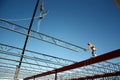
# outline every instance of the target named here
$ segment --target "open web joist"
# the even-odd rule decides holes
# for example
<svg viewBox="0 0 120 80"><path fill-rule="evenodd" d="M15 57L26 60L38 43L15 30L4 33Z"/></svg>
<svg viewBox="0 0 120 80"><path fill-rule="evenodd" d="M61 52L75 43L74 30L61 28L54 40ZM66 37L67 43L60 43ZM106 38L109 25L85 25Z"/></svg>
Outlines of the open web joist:
<svg viewBox="0 0 120 80"><path fill-rule="evenodd" d="M49 75L54 74L65 71L73 69L82 67L90 65L101 62L115 58L116 58L120 57L120 49L114 51L112 51L102 55L92 58L79 62L66 66L60 68L50 71L39 74L34 75L29 77L24 78L24 80L27 80L36 78Z"/></svg>
<svg viewBox="0 0 120 80"><path fill-rule="evenodd" d="M25 54L23 58L22 65L20 70L19 77L17 78L21 79L25 77L34 75L40 73L55 69L56 68L58 68L68 65L75 63L75 61L70 60L57 57L49 55L42 53L29 50L25 50ZM15 72L16 67L20 61L19 62L20 55L21 57L22 48L20 48L13 46L5 44L0 43L0 56L1 54L0 59L0 79L4 79L7 78L12 80Z"/></svg>
<svg viewBox="0 0 120 80"><path fill-rule="evenodd" d="M31 34L30 32L29 36L35 39L50 43L64 48L74 51L78 52L82 49L83 51L85 48L72 44L62 40L52 37L42 33L34 31L35 30L31 30ZM23 35L28 35L27 32L28 30L29 29L24 27L10 22L2 19L0 19L0 28L1 28L15 32Z"/></svg>

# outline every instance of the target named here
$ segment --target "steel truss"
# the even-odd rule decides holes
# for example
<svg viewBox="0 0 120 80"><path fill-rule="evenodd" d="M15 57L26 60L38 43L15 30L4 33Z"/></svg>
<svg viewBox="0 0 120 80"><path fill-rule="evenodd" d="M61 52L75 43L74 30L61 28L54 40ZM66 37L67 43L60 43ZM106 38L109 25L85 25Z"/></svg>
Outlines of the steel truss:
<svg viewBox="0 0 120 80"><path fill-rule="evenodd" d="M53 71L44 72L40 74L35 75L28 77L24 78L24 80L32 79L45 76L53 74L56 74L66 71L70 70L68 71L78 68L82 68L83 73L84 74L85 74L85 75L77 77L77 78L89 76L96 77L95 74L98 75L102 75L102 74L106 76L102 76L105 77L107 76L105 75L111 75L111 74L113 75L114 74L114 76L118 76L119 75L120 77L119 71L120 73L120 65L115 64L107 62L107 64L111 65L109 66L113 65L111 66L117 66L115 67L110 68L112 67L106 67L108 68L104 67L99 66L101 65L103 66L104 64L102 65L100 62L101 62L115 58L116 58L120 57L120 49L113 51L99 56L92 58L79 62L66 66L56 69L52 70ZM96 64L94 63L99 63L101 64L98 64L95 66L99 65L98 67L92 66L95 68L90 69L89 65ZM88 70L86 69L87 73L86 71L87 74L86 75L84 71L83 72L83 68L85 68L85 67L89 67ZM69 74L69 78L68 80L70 79L70 76L71 76L71 80L73 77L73 80L75 76L72 74L70 75ZM75 73L79 75L81 75L81 70L80 73L80 74L77 72L74 73L73 71L74 75ZM115 73L118 72L118 75L116 75L113 73ZM55 80L57 80L56 77ZM75 70L78 71L79 71L79 70ZM107 73L106 71L107 69Z"/></svg>
<svg viewBox="0 0 120 80"><path fill-rule="evenodd" d="M111 80L114 79L120 79L119 75L120 67L120 63L118 64L106 61L104 60L107 60L120 56L120 50L118 50L93 58L80 62L76 62L74 61L56 57L28 50L25 50L25 54L23 58L22 64L19 75L19 78L25 78L25 80L29 79L30 78L35 79L48 80L70 80L74 79L78 80L84 78L84 80L87 79L99 78ZM4 78L13 80L13 77L17 68L16 68L18 65L22 50L23 49L12 46L0 43L0 55L1 53L0 60L0 79L2 79ZM84 50L84 48L80 47L70 43L60 40L50 36L46 35L42 33L37 32L33 30L30 31L32 32L28 35L31 37L35 39L40 40L56 45L76 52L80 51L80 49ZM27 35L28 28L22 27L24 26L17 25L8 21L1 19L0 20L0 28L12 31L23 35ZM107 77L111 75L113 77ZM100 62L103 61L105 62ZM32 77L27 77L30 76ZM6 76L7 74L7 78ZM112 55L113 54L115 55ZM98 63L99 62L101 63ZM39 75L36 75L37 74ZM103 77L105 78L102 78Z"/></svg>
<svg viewBox="0 0 120 80"><path fill-rule="evenodd" d="M23 65L21 67L19 78L23 78L33 75L41 73L42 74L44 72L56 69L60 70L59 69L59 68L70 65L70 64L79 63L71 60L69 60L60 58L48 55L41 53L36 52L28 50L27 51L26 49L25 54L22 64L23 62ZM100 75L107 73L105 72L110 73L120 71L120 65L114 63L108 62L104 61L106 62L104 62L97 64L87 66L71 70L62 72L61 73L57 73L58 79L58 80L65 79L70 80L68 79L83 77L89 76L93 76L93 74L102 74ZM0 58L0 72L3 72L1 73L0 74L3 75L9 75L6 78L8 77L12 79L11 77L15 72L16 65L18 65L19 59L21 54L20 54L22 50L23 49L12 46L4 44L1 44L0 42L0 53L2 56ZM54 74L50 75L49 75L45 77L40 77L40 79L42 79L47 80L48 78L52 80L54 80ZM2 78L6 76L2 76L1 78ZM11 56L9 57L6 56ZM89 63L88 61L87 63Z"/></svg>
<svg viewBox="0 0 120 80"><path fill-rule="evenodd" d="M79 50L81 49L83 50L86 49L79 46L72 44L62 40L52 37L42 33L34 31L35 30L31 30L31 34L30 32L29 36L35 39L50 43L64 48L77 52L81 51ZM0 20L0 28L1 28L15 32L23 35L29 35L27 34L28 28L15 24L5 20L1 19Z"/></svg>
<svg viewBox="0 0 120 80"><path fill-rule="evenodd" d="M20 74L22 74L26 72L29 72L29 74L34 73L34 74L37 73L37 74L41 72L45 72L46 71L51 70L64 66L75 63L75 61L65 59L52 56L41 53L36 52L28 50L25 50L25 54L22 62L23 64L22 68L21 66L21 70ZM1 53L0 60L0 68L3 68L1 69L6 71L5 72L10 69L11 70L13 71L11 72L15 72L16 65L18 65L19 61L20 63L19 58L20 58L22 49L20 48L19 48L12 46L4 44L1 44L0 42L0 55Z"/></svg>

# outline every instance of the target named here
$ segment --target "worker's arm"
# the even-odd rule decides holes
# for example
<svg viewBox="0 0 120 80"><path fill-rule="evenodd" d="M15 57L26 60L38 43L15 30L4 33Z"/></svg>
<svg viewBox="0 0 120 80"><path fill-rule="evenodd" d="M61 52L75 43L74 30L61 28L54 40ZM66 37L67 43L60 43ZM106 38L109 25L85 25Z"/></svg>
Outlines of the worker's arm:
<svg viewBox="0 0 120 80"><path fill-rule="evenodd" d="M87 51L91 49L91 47L89 45L87 49L86 48Z"/></svg>
<svg viewBox="0 0 120 80"><path fill-rule="evenodd" d="M84 49L84 51L87 51L91 49L90 45L87 49Z"/></svg>

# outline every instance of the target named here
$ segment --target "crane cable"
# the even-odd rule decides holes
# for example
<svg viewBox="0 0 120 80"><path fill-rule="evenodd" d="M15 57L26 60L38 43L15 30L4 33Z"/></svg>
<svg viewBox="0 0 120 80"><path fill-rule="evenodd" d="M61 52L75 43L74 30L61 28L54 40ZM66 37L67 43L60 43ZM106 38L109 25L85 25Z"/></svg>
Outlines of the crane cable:
<svg viewBox="0 0 120 80"><path fill-rule="evenodd" d="M20 21L31 20L33 18L29 18L17 19L6 19L0 18L0 19L10 21ZM38 19L39 17L40 16L36 16L35 18L34 16L34 19Z"/></svg>

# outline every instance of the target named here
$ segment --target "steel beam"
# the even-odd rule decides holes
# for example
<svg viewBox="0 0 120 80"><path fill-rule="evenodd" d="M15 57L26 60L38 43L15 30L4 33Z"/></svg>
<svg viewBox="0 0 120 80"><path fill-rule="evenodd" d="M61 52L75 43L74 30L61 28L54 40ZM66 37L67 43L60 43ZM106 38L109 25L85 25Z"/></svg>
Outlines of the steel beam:
<svg viewBox="0 0 120 80"><path fill-rule="evenodd" d="M69 70L81 67L93 64L98 63L103 61L108 60L115 58L120 57L120 49L119 49L117 50L116 50L103 54L99 56L88 59L83 61L79 62L66 66L60 68L50 71L39 74L24 78L24 80L34 79L33 78L35 77L36 78L48 75L53 74L55 74L57 71L57 73Z"/></svg>
<svg viewBox="0 0 120 80"><path fill-rule="evenodd" d="M85 50L85 48L72 44L62 40L56 38L51 36L49 36L45 34L38 32L37 32L33 30L31 30L31 33L29 35L27 34L28 28L18 25L13 23L0 18L0 28L2 28L10 31L15 32L19 34L28 36L35 39L43 41L49 43L54 44L54 45L62 47L73 51L78 52L81 50L79 49ZM9 23L9 27L8 25Z"/></svg>
<svg viewBox="0 0 120 80"><path fill-rule="evenodd" d="M115 76L120 76L120 71L116 71L118 72L108 73L102 74L98 74L93 76L89 76L78 78L74 78L70 80L84 80L93 79L106 77Z"/></svg>

